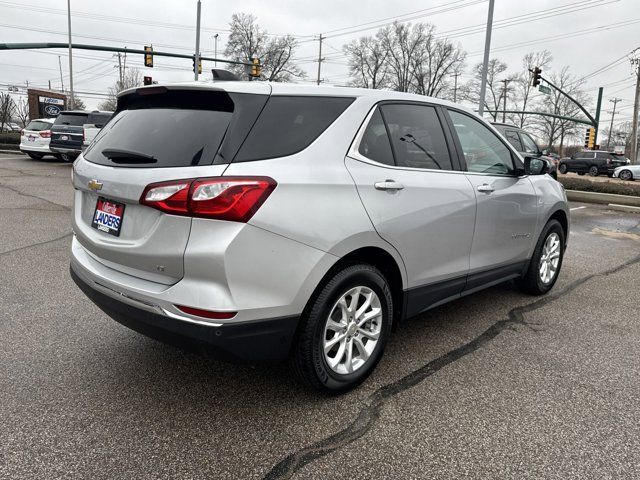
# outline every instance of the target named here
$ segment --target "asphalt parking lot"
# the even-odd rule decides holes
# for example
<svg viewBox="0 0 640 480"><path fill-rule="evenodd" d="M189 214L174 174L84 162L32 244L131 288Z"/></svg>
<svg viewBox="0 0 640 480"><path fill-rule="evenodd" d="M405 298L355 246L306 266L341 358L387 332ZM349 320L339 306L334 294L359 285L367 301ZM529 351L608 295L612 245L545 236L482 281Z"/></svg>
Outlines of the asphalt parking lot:
<svg viewBox="0 0 640 480"><path fill-rule="evenodd" d="M540 298L527 297L508 283L433 310L397 329L377 370L363 386L342 397L325 397L299 387L286 366L230 365L162 345L124 328L99 311L76 287L68 275L72 196L70 165L16 155L0 156L0 478L178 478L201 479L234 478L640 478L640 214L609 211L603 206L572 204L572 229L561 275L552 293Z"/></svg>

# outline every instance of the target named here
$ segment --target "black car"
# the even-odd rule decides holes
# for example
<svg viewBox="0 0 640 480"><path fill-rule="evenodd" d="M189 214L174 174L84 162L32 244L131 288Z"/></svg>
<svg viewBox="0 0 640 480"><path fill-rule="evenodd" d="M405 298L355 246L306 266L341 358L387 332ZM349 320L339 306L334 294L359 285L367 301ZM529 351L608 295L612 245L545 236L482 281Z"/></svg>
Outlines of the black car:
<svg viewBox="0 0 640 480"><path fill-rule="evenodd" d="M574 172L583 175L587 173L592 176L597 176L601 174L606 174L611 178L616 168L627 164L627 159L622 155L606 151L585 151L575 153L572 157L561 159L558 169L563 174L570 172Z"/></svg>
<svg viewBox="0 0 640 480"><path fill-rule="evenodd" d="M552 178L557 179L557 172L556 163L553 158L544 154L530 135L521 128L512 125L501 123L493 123L494 126L520 154L524 158L528 157L537 158L544 161L547 165L547 172Z"/></svg>
<svg viewBox="0 0 640 480"><path fill-rule="evenodd" d="M60 154L63 160L71 162L81 153L84 137L84 130L83 125L88 124L93 124L101 127L105 125L113 114L113 112L89 111L62 111L56 119L51 129L51 139L49 148L53 152Z"/></svg>

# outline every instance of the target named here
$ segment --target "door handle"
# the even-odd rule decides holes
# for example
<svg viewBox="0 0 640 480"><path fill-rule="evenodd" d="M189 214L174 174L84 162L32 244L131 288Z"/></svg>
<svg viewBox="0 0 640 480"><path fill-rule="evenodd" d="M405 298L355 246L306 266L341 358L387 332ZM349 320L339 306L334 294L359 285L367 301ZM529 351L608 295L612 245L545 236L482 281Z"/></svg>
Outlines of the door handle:
<svg viewBox="0 0 640 480"><path fill-rule="evenodd" d="M484 184L477 186L477 190L480 192L486 193L490 193L494 191L494 189L491 185L484 183L486 184Z"/></svg>
<svg viewBox="0 0 640 480"><path fill-rule="evenodd" d="M382 182L376 182L374 185L375 189L380 190L401 190L405 187L400 183L390 179L388 179Z"/></svg>

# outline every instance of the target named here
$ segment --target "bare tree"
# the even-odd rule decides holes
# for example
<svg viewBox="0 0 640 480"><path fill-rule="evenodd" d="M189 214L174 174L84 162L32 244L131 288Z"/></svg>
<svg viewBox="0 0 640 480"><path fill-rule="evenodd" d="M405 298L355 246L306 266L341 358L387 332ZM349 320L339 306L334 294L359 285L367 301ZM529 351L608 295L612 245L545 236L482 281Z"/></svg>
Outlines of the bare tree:
<svg viewBox="0 0 640 480"><path fill-rule="evenodd" d="M24 97L20 97L15 105L14 114L17 118L23 128L25 127L28 122L29 118L29 108L28 101Z"/></svg>
<svg viewBox="0 0 640 480"><path fill-rule="evenodd" d="M365 36L352 41L344 47L344 51L348 58L351 83L354 86L368 88L385 88L389 83L389 69L387 63L387 53L378 37Z"/></svg>
<svg viewBox="0 0 640 480"><path fill-rule="evenodd" d="M15 110L15 102L9 93L0 92L0 133L4 130L6 124L10 122Z"/></svg>
<svg viewBox="0 0 640 480"><path fill-rule="evenodd" d="M493 120L497 121L497 111L501 110L502 92L502 88L499 77L507 70L507 64L494 58L489 61L487 73L486 86L486 92L484 101L485 111L490 114ZM480 100L480 86L482 75L483 65L480 63L474 67L474 77L469 83L467 87L468 91L467 99L472 102L477 104Z"/></svg>
<svg viewBox="0 0 640 480"><path fill-rule="evenodd" d="M526 111L531 105L532 98L535 90L531 83L531 75L530 71L537 66L543 70L549 67L552 61L552 56L549 51L544 50L539 52L530 52L523 57L522 64L522 70L520 74L514 78L515 88L515 94L512 100L515 102L515 110ZM525 124L528 117L524 114L513 114L509 117L511 122L522 128Z"/></svg>
<svg viewBox="0 0 640 480"><path fill-rule="evenodd" d="M394 24L383 28L378 32L378 36L381 43L382 47L387 54L387 63L389 68L391 85L394 90L404 92L410 92L412 87L414 78L414 58L418 56L424 44L428 26L422 23L418 23L412 26L409 24L394 22Z"/></svg>
<svg viewBox="0 0 640 480"><path fill-rule="evenodd" d="M289 81L295 78L302 78L306 76L305 72L293 62L293 55L298 45L297 40L290 35L270 38L267 32L258 25L257 19L254 15L242 13L232 14L230 25L231 32L225 50L225 55L231 59L249 62L253 58L259 58L263 70L260 79L279 82ZM234 65L229 68L237 75L241 77L246 74L244 65Z"/></svg>
<svg viewBox="0 0 640 480"><path fill-rule="evenodd" d="M82 99L74 95L74 108L77 110L86 110L86 105Z"/></svg>
<svg viewBox="0 0 640 480"><path fill-rule="evenodd" d="M467 55L461 48L446 40L438 39L434 36L434 27L428 26L425 30L425 36L422 47L412 62L412 71L415 83L415 93L431 96L438 97L449 87L451 76L462 69Z"/></svg>
<svg viewBox="0 0 640 480"><path fill-rule="evenodd" d="M121 91L139 86L143 84L139 69L134 68L128 68L124 73L122 81L118 80L113 87L110 87L108 91L108 95L107 99L100 103L97 107L101 110L110 111L115 111L117 104L117 94Z"/></svg>

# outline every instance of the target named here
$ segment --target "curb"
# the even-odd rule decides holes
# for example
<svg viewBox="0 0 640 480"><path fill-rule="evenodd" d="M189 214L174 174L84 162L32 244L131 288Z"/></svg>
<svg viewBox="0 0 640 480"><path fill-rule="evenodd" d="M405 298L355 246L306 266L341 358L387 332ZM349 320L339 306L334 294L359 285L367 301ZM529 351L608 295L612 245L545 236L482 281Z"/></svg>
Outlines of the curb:
<svg viewBox="0 0 640 480"><path fill-rule="evenodd" d="M566 190L568 200L581 202L601 204L607 204L605 205L613 204L625 206L640 207L640 197L636 196L588 192L573 190Z"/></svg>
<svg viewBox="0 0 640 480"><path fill-rule="evenodd" d="M640 207L634 206L623 205L615 204L610 204L608 205L610 209L619 211L635 213L640 213Z"/></svg>

